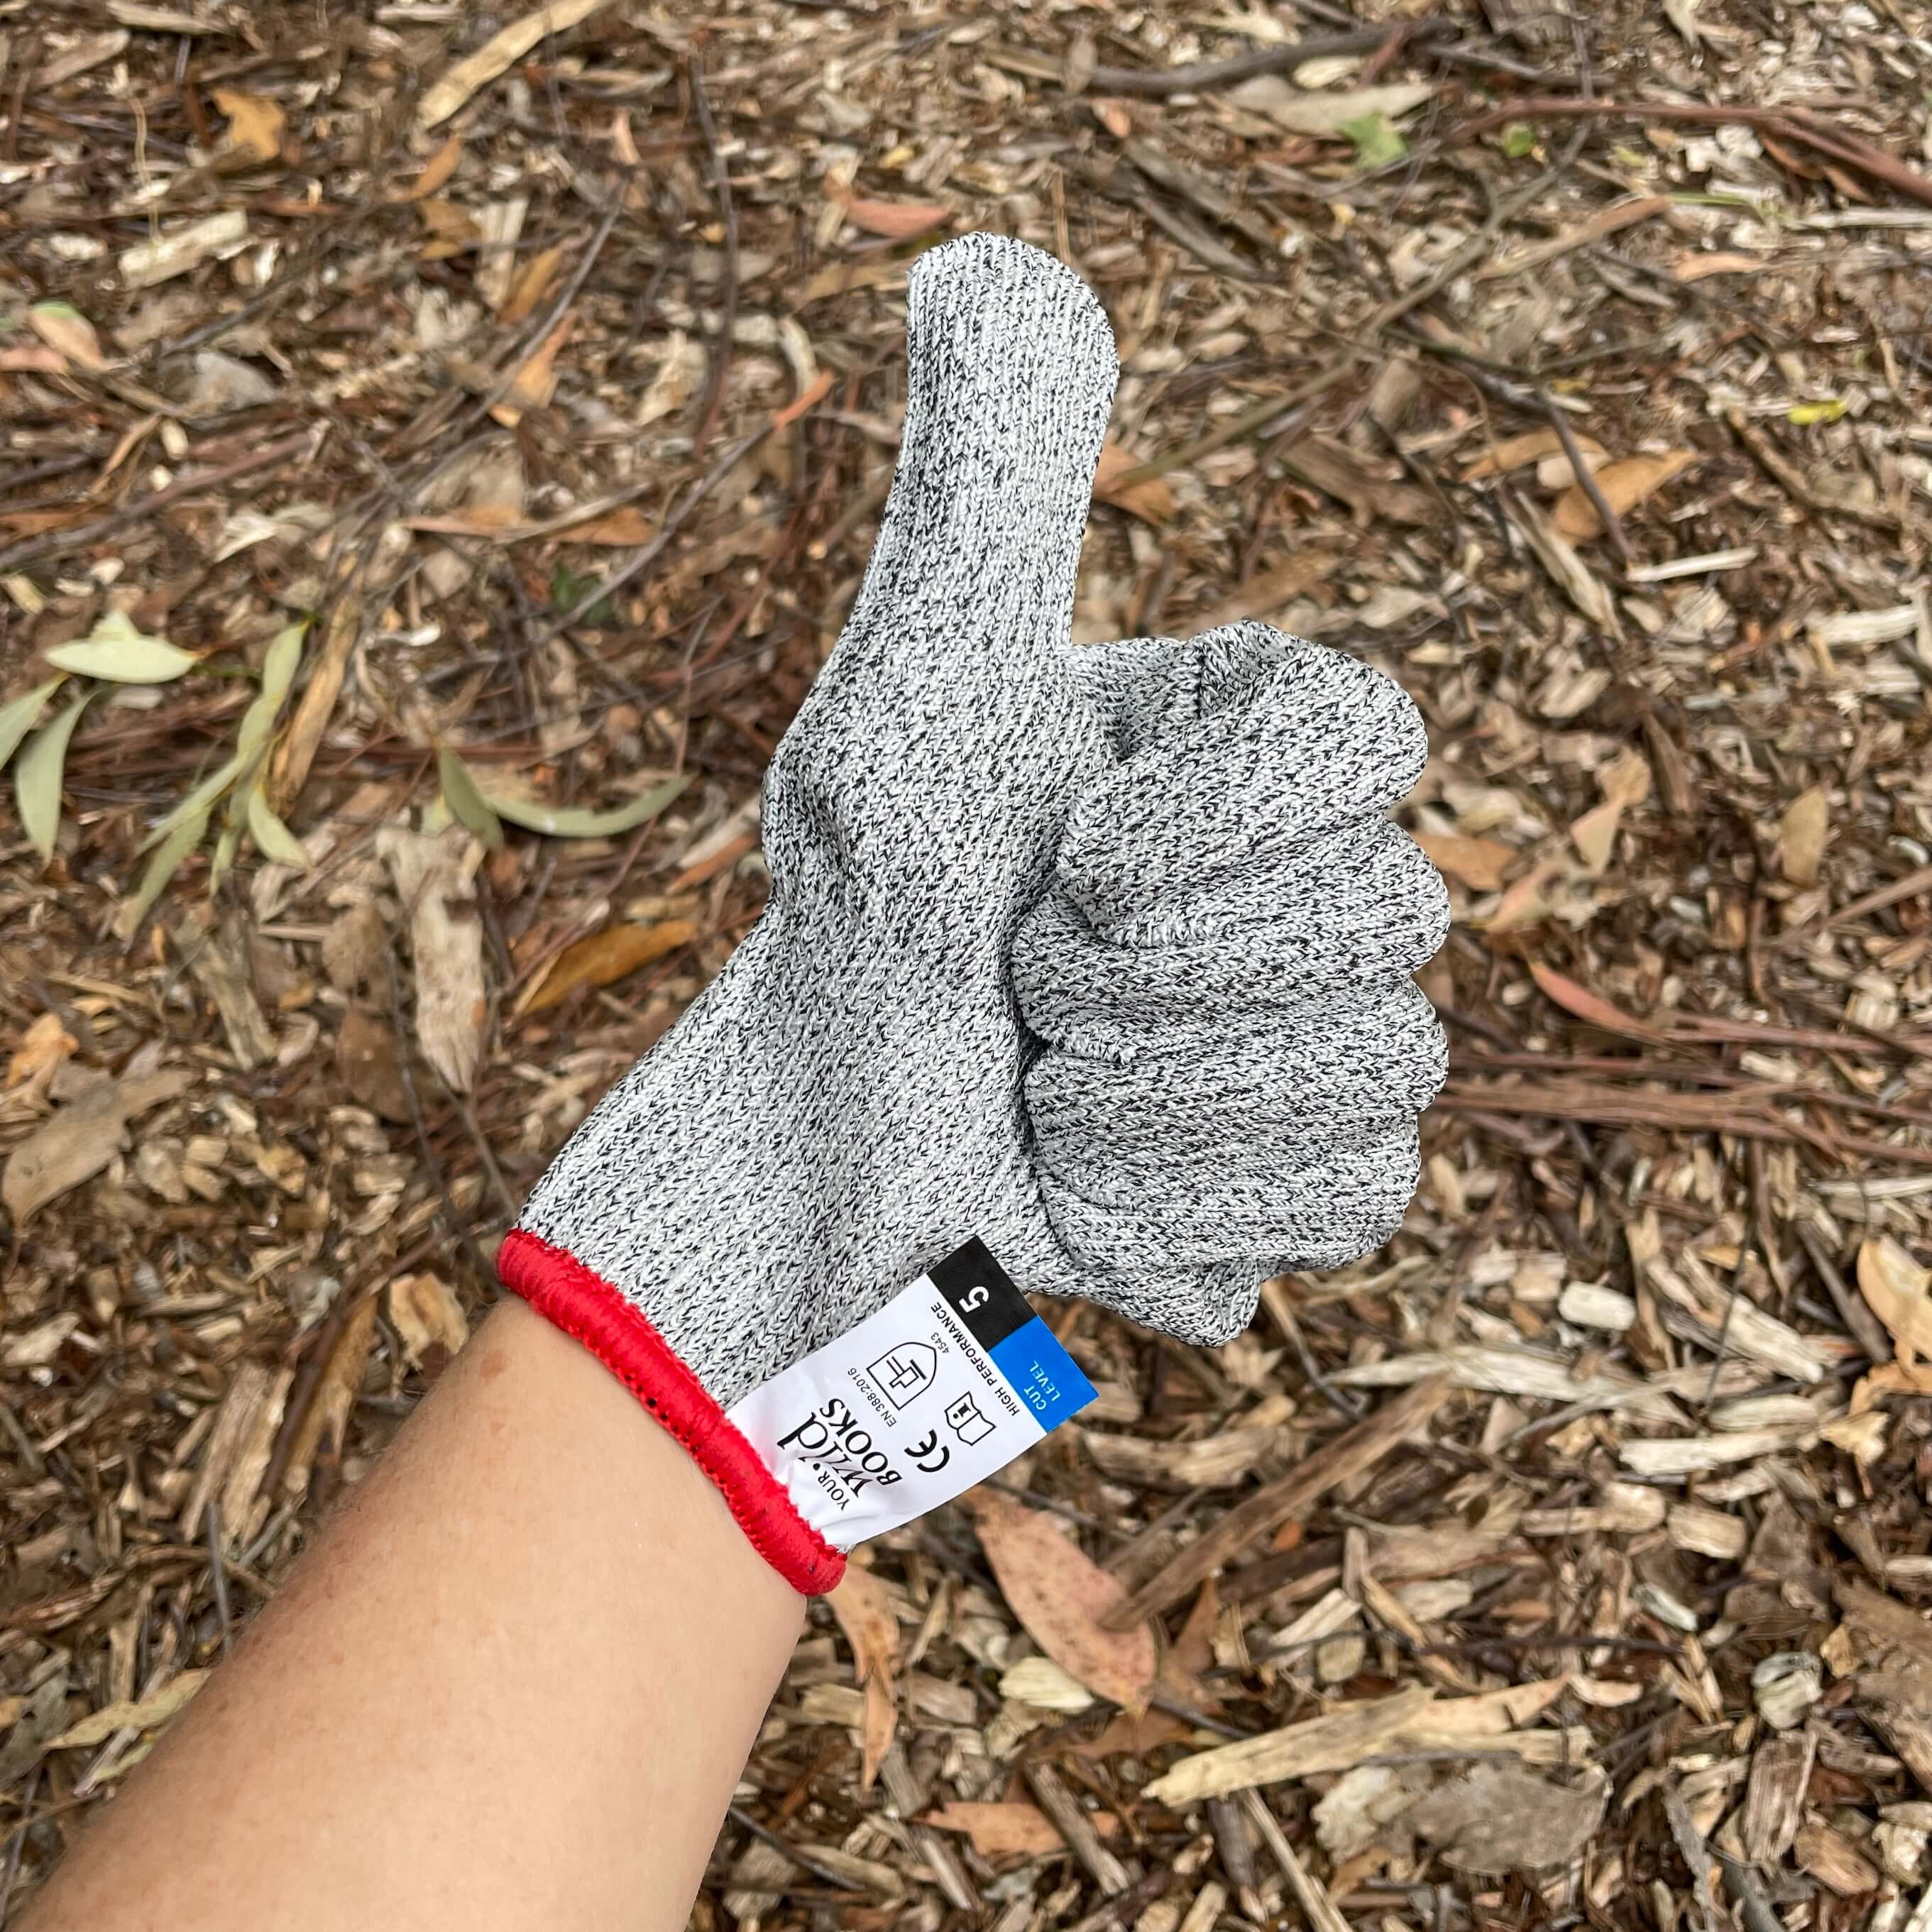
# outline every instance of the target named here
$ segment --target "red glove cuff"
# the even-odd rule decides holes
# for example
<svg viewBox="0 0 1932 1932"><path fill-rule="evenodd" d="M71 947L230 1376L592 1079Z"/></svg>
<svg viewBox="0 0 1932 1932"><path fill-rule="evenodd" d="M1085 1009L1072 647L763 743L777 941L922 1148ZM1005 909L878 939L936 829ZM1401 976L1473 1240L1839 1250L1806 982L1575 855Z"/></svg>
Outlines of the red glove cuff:
<svg viewBox="0 0 1932 1932"><path fill-rule="evenodd" d="M803 1521L782 1487L725 1413L644 1316L616 1289L566 1252L520 1228L510 1232L499 1250L496 1266L502 1282L556 1327L583 1345L634 1394L657 1422L681 1444L719 1491L753 1546L796 1589L807 1596L832 1590L843 1575L847 1557Z"/></svg>

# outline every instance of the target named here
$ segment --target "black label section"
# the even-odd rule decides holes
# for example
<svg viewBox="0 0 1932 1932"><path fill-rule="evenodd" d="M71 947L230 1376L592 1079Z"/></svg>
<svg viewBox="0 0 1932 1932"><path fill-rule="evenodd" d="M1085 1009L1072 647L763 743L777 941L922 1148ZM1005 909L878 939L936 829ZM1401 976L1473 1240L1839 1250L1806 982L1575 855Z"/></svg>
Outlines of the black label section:
<svg viewBox="0 0 1932 1932"><path fill-rule="evenodd" d="M988 1351L1034 1318L1028 1304L982 1242L976 1238L968 1240L927 1272L975 1339Z"/></svg>

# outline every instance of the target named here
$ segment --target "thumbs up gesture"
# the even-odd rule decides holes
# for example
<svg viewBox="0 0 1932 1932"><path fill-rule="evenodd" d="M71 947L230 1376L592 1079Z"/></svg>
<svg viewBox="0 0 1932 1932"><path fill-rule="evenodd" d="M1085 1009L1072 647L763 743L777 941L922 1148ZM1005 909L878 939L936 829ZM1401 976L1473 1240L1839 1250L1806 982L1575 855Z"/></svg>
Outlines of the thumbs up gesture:
<svg viewBox="0 0 1932 1932"><path fill-rule="evenodd" d="M911 272L904 445L878 542L847 628L772 761L764 800L772 898L760 922L707 992L583 1124L541 1180L500 1262L507 1282L594 1348L692 1448L741 1512L758 1513L757 1471L734 1478L724 1408L880 1310L924 1270L976 1236L1024 1290L1089 1298L1190 1341L1223 1341L1251 1318L1260 1282L1284 1268L1337 1266L1380 1245L1398 1224L1418 1178L1417 1117L1444 1077L1441 1030L1413 979L1447 929L1446 894L1424 855L1384 814L1418 777L1427 752L1421 720L1397 686L1346 655L1244 622L1192 639L1075 647L1069 633L1082 536L1118 365L1105 315L1076 274L1024 243L976 234L929 251Z"/></svg>

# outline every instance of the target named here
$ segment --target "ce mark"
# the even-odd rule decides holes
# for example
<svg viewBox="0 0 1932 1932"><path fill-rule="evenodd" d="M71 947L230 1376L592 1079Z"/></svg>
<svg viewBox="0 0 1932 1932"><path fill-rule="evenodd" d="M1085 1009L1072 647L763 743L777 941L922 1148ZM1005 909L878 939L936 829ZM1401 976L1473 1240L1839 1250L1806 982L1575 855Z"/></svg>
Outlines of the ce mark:
<svg viewBox="0 0 1932 1932"><path fill-rule="evenodd" d="M907 1453L916 1468L924 1473L935 1474L944 1469L950 1461L950 1448L939 1442L937 1430L933 1430L921 1440L909 1445Z"/></svg>

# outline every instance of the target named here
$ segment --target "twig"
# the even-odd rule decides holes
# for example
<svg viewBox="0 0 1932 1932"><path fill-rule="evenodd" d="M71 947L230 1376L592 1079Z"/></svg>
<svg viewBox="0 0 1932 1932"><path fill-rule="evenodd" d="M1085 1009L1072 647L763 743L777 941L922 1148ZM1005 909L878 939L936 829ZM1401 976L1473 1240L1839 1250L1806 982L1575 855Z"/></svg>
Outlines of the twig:
<svg viewBox="0 0 1932 1932"><path fill-rule="evenodd" d="M1803 1221L1792 1222L1793 1228L1846 1327L1875 1366L1892 1360L1893 1352L1890 1336L1860 1295L1850 1288L1814 1227Z"/></svg>
<svg viewBox="0 0 1932 1932"><path fill-rule="evenodd" d="M1663 1802L1673 1839L1690 1874L1693 1896L1703 1932L1717 1932L1715 1911L1709 1888L1710 1851L1691 1816L1688 1806L1675 1786L1666 1786L1663 1792Z"/></svg>
<svg viewBox="0 0 1932 1932"><path fill-rule="evenodd" d="M1311 1456L1291 1473L1267 1486L1227 1513L1193 1543L1184 1546L1166 1568L1116 1606L1102 1620L1107 1628L1126 1629L1167 1608L1257 1538L1312 1506L1332 1488L1371 1469L1435 1412L1451 1392L1449 1377L1438 1374L1428 1378L1393 1399Z"/></svg>
<svg viewBox="0 0 1932 1932"><path fill-rule="evenodd" d="M574 607L538 628L530 641L530 648L536 649L561 632L578 623L595 606L636 578L662 554L704 499L736 464L760 443L770 430L769 422L732 444L667 518L658 533L610 577L602 580Z"/></svg>
<svg viewBox="0 0 1932 1932"><path fill-rule="evenodd" d="M1247 1816L1282 1871L1314 1932L1350 1932L1350 1928L1324 1886L1303 1864L1259 1792L1250 1789L1242 1792L1240 1801Z"/></svg>
<svg viewBox="0 0 1932 1932"><path fill-rule="evenodd" d="M1820 921L1810 922L1781 934L1772 944L1773 952L1789 950L1871 912L1880 910L1932 889L1932 865L1918 868L1846 904Z"/></svg>
<svg viewBox="0 0 1932 1932"><path fill-rule="evenodd" d="M688 65L694 112L701 131L724 231L724 271L718 327L709 359L705 396L693 440L693 453L700 452L710 439L722 410L731 357L739 294L739 248L737 217L730 185L728 168L719 151L714 122L704 91L701 60L693 56Z"/></svg>
<svg viewBox="0 0 1932 1932"><path fill-rule="evenodd" d="M734 1804L727 1808L729 1819L802 1869L846 1892L864 1892L866 1888L853 1879L813 1856L810 1852L788 1842L752 1816L740 1806Z"/></svg>
<svg viewBox="0 0 1932 1932"><path fill-rule="evenodd" d="M463 1250L478 1282L488 1283L494 1279L454 1199L442 1164L430 1142L412 1070L402 1009L400 981L392 945L384 948L383 952L397 1064L419 1152L440 1202L447 1230Z"/></svg>
<svg viewBox="0 0 1932 1932"><path fill-rule="evenodd" d="M1732 408L1725 410L1726 424L1751 456L1802 508L1818 517L1840 517L1886 534L1897 534L1900 526L1898 518L1887 513L1872 511L1859 506L1836 502L1820 497L1796 468L1783 457L1768 436L1751 424L1740 410Z"/></svg>
<svg viewBox="0 0 1932 1932"><path fill-rule="evenodd" d="M1606 534L1622 563L1628 566L1632 560L1631 548L1620 518L1595 478L1565 413L1544 389L1539 396L1570 463L1574 478L1597 514Z"/></svg>
<svg viewBox="0 0 1932 1932"><path fill-rule="evenodd" d="M244 476L282 466L301 457L312 460L326 433L310 427L224 466L193 472L162 488L89 524L28 538L0 553L0 570L10 570L45 556L64 554L144 519L176 502L210 491Z"/></svg>
<svg viewBox="0 0 1932 1932"><path fill-rule="evenodd" d="M1520 97L1462 124L1448 138L1461 142L1505 122L1564 116L1601 116L1711 124L1742 124L1772 132L1845 163L1923 205L1932 207L1932 181L1862 138L1821 122L1814 110L1664 101L1618 102L1579 94Z"/></svg>
<svg viewBox="0 0 1932 1932"><path fill-rule="evenodd" d="M1117 1897L1130 1891L1134 1880L1120 1860L1103 1845L1094 1825L1070 1790L1050 1766L1042 1763L1028 1763L1022 1767L1024 1775L1040 1807L1054 1823L1072 1852L1106 1897Z"/></svg>

